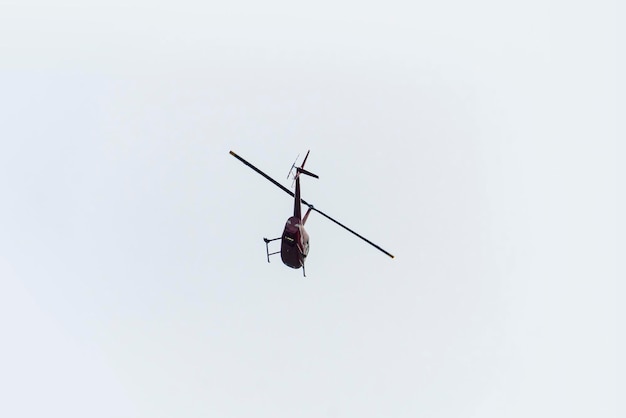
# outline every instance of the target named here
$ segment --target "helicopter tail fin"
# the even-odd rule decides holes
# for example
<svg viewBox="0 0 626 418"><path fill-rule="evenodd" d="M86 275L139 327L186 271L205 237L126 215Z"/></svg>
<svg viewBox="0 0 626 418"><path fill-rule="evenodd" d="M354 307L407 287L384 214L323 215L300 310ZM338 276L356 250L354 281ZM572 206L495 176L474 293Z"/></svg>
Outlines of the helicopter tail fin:
<svg viewBox="0 0 626 418"><path fill-rule="evenodd" d="M319 176L315 174L300 167L297 167L297 170L298 174L304 174L310 176L314 178L319 178Z"/></svg>
<svg viewBox="0 0 626 418"><path fill-rule="evenodd" d="M319 179L319 176L305 169L304 169L310 150L308 150L306 155L300 167L296 166L296 163L292 164L292 166L287 177L289 178L294 169L295 169L296 172L293 176L294 183L296 179L301 174L303 174ZM297 160L298 156L296 159ZM293 188L293 183L292 186Z"/></svg>
<svg viewBox="0 0 626 418"><path fill-rule="evenodd" d="M319 176L309 171L304 169L304 167L308 158L310 151L309 149L302 163L301 167L296 167L297 169L297 173L300 174L304 174L315 178L319 178Z"/></svg>

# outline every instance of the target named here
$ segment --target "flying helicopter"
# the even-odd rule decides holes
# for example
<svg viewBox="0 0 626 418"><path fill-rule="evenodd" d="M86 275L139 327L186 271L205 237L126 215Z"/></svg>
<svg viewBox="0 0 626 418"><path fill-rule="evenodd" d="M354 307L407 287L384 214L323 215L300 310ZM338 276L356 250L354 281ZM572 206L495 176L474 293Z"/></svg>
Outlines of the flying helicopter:
<svg viewBox="0 0 626 418"><path fill-rule="evenodd" d="M319 176L305 169L304 169L310 150L306 154L301 166L296 166L295 161L289 172L288 179L295 168L294 180L295 182L295 193L288 189L246 160L231 150L230 154L288 194L294 198L294 206L293 215L287 219L282 235L279 237L270 239L263 238L266 245L266 251L268 263L270 262L270 256L281 253L282 262L287 266L296 269L303 268L303 276L306 277L305 266L305 261L309 251L309 236L304 227L309 215L313 210L358 237L393 259L393 255L376 244L326 214L301 198L300 175L303 174L317 179ZM269 243L277 240L281 240L281 251L270 252L269 247ZM302 218L301 203L306 205L308 209Z"/></svg>

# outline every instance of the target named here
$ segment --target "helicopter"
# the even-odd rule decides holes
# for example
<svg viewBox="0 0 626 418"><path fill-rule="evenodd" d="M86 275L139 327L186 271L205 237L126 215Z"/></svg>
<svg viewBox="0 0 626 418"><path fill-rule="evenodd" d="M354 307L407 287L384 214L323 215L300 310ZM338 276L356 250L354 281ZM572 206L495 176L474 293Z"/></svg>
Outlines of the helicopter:
<svg viewBox="0 0 626 418"><path fill-rule="evenodd" d="M304 227L309 215L313 210L358 237L393 259L393 255L376 244L326 214L301 198L300 175L306 175L317 179L320 177L304 168L310 152L309 150L300 166L296 166L295 160L286 178L290 177L294 169L295 193L288 189L246 160L231 150L230 154L288 194L294 198L294 204L293 215L287 219L282 236L270 239L263 237L266 247L267 261L270 262L270 256L280 253L282 262L287 266L297 270L302 266L303 276L306 278L305 263L309 250L309 236ZM281 239L281 250L270 253L269 243ZM306 205L308 209L302 218L302 204Z"/></svg>

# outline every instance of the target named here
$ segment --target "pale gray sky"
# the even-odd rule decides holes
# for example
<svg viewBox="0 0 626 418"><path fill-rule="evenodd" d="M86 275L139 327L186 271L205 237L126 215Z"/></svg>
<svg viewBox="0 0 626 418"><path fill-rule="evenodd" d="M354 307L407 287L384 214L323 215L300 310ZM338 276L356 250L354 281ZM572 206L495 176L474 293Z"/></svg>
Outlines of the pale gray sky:
<svg viewBox="0 0 626 418"><path fill-rule="evenodd" d="M141 1L95 3L2 1L0 11L0 417L122 417L616 417L625 410L618 403L617 269L618 53L618 2L377 2L233 2L225 4ZM290 198L227 154L232 149L283 183L294 157L311 149L307 166L321 178L303 180L303 197L396 255L393 261L316 214L307 223L312 242L306 277L275 260L267 265L262 237L277 237L293 206Z"/></svg>

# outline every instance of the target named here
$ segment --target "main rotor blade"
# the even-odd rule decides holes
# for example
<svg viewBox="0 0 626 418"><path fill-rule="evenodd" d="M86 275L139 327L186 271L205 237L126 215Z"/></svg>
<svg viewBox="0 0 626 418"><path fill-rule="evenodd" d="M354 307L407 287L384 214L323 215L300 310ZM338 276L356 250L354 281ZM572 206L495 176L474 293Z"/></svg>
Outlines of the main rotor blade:
<svg viewBox="0 0 626 418"><path fill-rule="evenodd" d="M301 202L306 205L314 211L320 214L341 227L345 229L374 247L390 257L394 259L394 255L393 255L382 248L356 232L326 214L307 202L303 199L301 199ZM276 181L253 165L235 153L231 149L230 154L262 176L285 192L294 198L294 193Z"/></svg>
<svg viewBox="0 0 626 418"><path fill-rule="evenodd" d="M231 150L230 153L233 156L249 167L262 176L272 183L291 196L295 197L294 193L288 189L256 167L241 157ZM302 203L310 207L313 207L313 205L308 203L304 199L300 199ZM317 209L313 208L313 210L318 211ZM327 215L322 214L326 217Z"/></svg>
<svg viewBox="0 0 626 418"><path fill-rule="evenodd" d="M340 226L371 245L385 254L392 258L396 257L376 244L364 237L348 227L339 222L323 212L312 206L307 204L302 199L302 202L308 205L313 211L317 212L331 221Z"/></svg>
<svg viewBox="0 0 626 418"><path fill-rule="evenodd" d="M276 181L266 174L250 163L241 157L231 150L230 153L233 156L262 176L285 192L293 197L294 197L294 193ZM302 202L304 202L303 199Z"/></svg>

